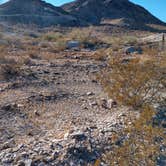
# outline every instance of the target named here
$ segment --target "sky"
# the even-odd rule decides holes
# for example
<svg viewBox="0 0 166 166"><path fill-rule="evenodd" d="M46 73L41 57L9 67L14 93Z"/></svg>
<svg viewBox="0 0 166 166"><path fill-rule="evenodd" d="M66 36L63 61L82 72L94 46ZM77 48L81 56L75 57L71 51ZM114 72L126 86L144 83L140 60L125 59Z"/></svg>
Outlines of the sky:
<svg viewBox="0 0 166 166"><path fill-rule="evenodd" d="M163 21L166 22L166 0L129 0L144 7L154 15ZM71 0L44 0L46 1L53 4L53 5L58 6L59 6L65 3L73 1ZM8 0L0 0L0 3L3 3Z"/></svg>

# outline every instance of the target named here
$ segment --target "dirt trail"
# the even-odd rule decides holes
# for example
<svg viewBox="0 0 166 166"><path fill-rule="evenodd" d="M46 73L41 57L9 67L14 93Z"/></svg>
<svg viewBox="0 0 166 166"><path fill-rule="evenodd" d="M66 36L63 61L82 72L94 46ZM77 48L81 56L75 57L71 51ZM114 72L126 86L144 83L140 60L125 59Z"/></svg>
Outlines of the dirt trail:
<svg viewBox="0 0 166 166"><path fill-rule="evenodd" d="M78 166L87 152L87 147L91 146L91 148L88 161L84 160L83 163L90 163L96 160L100 156L103 151L103 148L110 148L109 141L108 142L110 136L115 129L118 130L122 127L118 120L119 117L120 111L112 112L102 105L103 98L107 101L107 96L96 79L96 74L107 65L103 62L97 62L90 58L70 57L63 56L50 62L45 60L33 60L33 65L29 66L24 66L23 70L29 72L26 78L19 78L14 81L3 83L5 82L0 83L1 92L0 99L0 144L1 153L0 151L0 165L14 165L20 162L29 162L33 165L37 165L44 162L44 165L63 165L67 162L72 161ZM82 157L72 153L70 148L75 148L76 145L71 137L74 133L81 132L80 137L84 135L89 142L83 143L85 150L81 152ZM62 146L60 149L56 148L50 149L50 144ZM50 159L55 152L59 155Z"/></svg>

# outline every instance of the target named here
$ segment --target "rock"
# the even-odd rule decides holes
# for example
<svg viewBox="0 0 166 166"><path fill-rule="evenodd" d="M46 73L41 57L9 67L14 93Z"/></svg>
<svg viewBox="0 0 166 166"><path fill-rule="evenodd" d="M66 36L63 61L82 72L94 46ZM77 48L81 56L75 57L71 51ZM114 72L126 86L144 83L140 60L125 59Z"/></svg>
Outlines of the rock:
<svg viewBox="0 0 166 166"><path fill-rule="evenodd" d="M106 102L108 102L108 106L109 108L113 108L113 107L117 106L117 102L111 99L110 99Z"/></svg>
<svg viewBox="0 0 166 166"><path fill-rule="evenodd" d="M128 116L124 113L120 113L118 116L119 118Z"/></svg>
<svg viewBox="0 0 166 166"><path fill-rule="evenodd" d="M72 58L76 59L80 59L80 56L75 56Z"/></svg>
<svg viewBox="0 0 166 166"><path fill-rule="evenodd" d="M83 104L81 105L82 109L88 109L87 105L85 104Z"/></svg>
<svg viewBox="0 0 166 166"><path fill-rule="evenodd" d="M153 125L158 126L162 126L160 127L166 128L166 106L161 106L157 108L157 111L154 117L153 118Z"/></svg>
<svg viewBox="0 0 166 166"><path fill-rule="evenodd" d="M2 107L3 110L8 111L14 111L18 109L18 107L16 103L11 103L9 104L8 104Z"/></svg>
<svg viewBox="0 0 166 166"><path fill-rule="evenodd" d="M58 150L62 150L64 148L62 144L58 143L56 145L55 143L55 148Z"/></svg>
<svg viewBox="0 0 166 166"><path fill-rule="evenodd" d="M159 155L159 157L157 159L157 166L164 166L166 163L166 156L164 155Z"/></svg>
<svg viewBox="0 0 166 166"><path fill-rule="evenodd" d="M59 154L57 151L55 151L52 156L52 157L55 161L56 158L58 158Z"/></svg>
<svg viewBox="0 0 166 166"><path fill-rule="evenodd" d="M46 163L42 162L37 165L39 166L45 166L45 164Z"/></svg>
<svg viewBox="0 0 166 166"><path fill-rule="evenodd" d="M39 166L43 166L47 165L43 162L42 162L37 165Z"/></svg>
<svg viewBox="0 0 166 166"><path fill-rule="evenodd" d="M68 41L67 44L66 44L68 49L79 49L81 44L80 43L79 41Z"/></svg>
<svg viewBox="0 0 166 166"><path fill-rule="evenodd" d="M24 161L22 160L20 161L18 161L18 165L16 166L26 166Z"/></svg>
<svg viewBox="0 0 166 166"><path fill-rule="evenodd" d="M92 83L97 83L98 81L94 79L93 78Z"/></svg>
<svg viewBox="0 0 166 166"><path fill-rule="evenodd" d="M128 54L132 54L137 53L138 54L142 54L142 50L143 51L141 47L138 47L132 46L130 47L126 47L124 50L125 53Z"/></svg>
<svg viewBox="0 0 166 166"><path fill-rule="evenodd" d="M80 132L74 133L71 135L71 138L76 140L77 141L83 141L87 139L87 137L83 132L79 131Z"/></svg>
<svg viewBox="0 0 166 166"><path fill-rule="evenodd" d="M69 132L68 132L64 134L64 140L66 140L69 136Z"/></svg>
<svg viewBox="0 0 166 166"><path fill-rule="evenodd" d="M19 108L23 108L25 106L22 104L17 104L18 109Z"/></svg>
<svg viewBox="0 0 166 166"><path fill-rule="evenodd" d="M8 153L10 154L6 154L2 160L2 163L7 164L11 165L9 164L12 163L14 161L13 156L13 154Z"/></svg>
<svg viewBox="0 0 166 166"><path fill-rule="evenodd" d="M28 166L32 166L32 161L33 160L29 159L25 161L25 165Z"/></svg>
<svg viewBox="0 0 166 166"><path fill-rule="evenodd" d="M40 116L40 114L38 110L35 110L34 113L36 116Z"/></svg>
<svg viewBox="0 0 166 166"><path fill-rule="evenodd" d="M88 104L91 106L97 106L99 104L95 101L91 102Z"/></svg>
<svg viewBox="0 0 166 166"><path fill-rule="evenodd" d="M109 100L103 99L102 100L101 106L106 109L110 109L117 106L117 102L112 99L107 99Z"/></svg>
<svg viewBox="0 0 166 166"><path fill-rule="evenodd" d="M22 152L21 155L21 157L26 158L30 155L27 154L27 152Z"/></svg>
<svg viewBox="0 0 166 166"><path fill-rule="evenodd" d="M14 143L15 143L13 139L9 140L11 141L5 142L1 147L0 145L0 150L3 150L8 149L13 147Z"/></svg>
<svg viewBox="0 0 166 166"><path fill-rule="evenodd" d="M87 92L87 96L91 96L95 94L92 92Z"/></svg>
<svg viewBox="0 0 166 166"><path fill-rule="evenodd" d="M132 125L132 122L128 122L128 125Z"/></svg>

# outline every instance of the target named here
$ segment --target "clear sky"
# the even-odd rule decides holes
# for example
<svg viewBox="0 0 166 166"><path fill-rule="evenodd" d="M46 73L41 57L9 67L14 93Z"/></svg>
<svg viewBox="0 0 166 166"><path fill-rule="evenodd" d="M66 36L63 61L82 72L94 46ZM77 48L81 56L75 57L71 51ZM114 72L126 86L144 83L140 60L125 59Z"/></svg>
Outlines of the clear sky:
<svg viewBox="0 0 166 166"><path fill-rule="evenodd" d="M154 15L165 22L166 22L166 0L129 0L144 7L147 9ZM59 6L65 3L73 1L71 0L44 0L46 1L53 4L54 5ZM0 3L2 3L8 0L0 0Z"/></svg>

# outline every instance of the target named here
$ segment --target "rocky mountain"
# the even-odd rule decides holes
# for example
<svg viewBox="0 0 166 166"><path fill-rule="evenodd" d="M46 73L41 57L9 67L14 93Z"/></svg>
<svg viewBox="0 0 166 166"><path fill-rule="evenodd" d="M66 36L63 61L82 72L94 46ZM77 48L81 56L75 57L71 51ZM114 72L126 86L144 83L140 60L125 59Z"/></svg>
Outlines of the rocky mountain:
<svg viewBox="0 0 166 166"><path fill-rule="evenodd" d="M146 9L127 0L76 0L76 1L63 5L62 8L66 11L80 19L85 24L109 24L126 25L130 25L135 26L149 24L158 24L160 25L164 23L162 22L147 11Z"/></svg>
<svg viewBox="0 0 166 166"><path fill-rule="evenodd" d="M40 26L44 26L59 25L66 25L70 26L73 25L77 25L77 20L76 18L72 16L61 8L60 7L56 7L41 0L11 0L1 5L0 6L0 21L2 22L6 22L12 24L20 23L27 24L35 24Z"/></svg>
<svg viewBox="0 0 166 166"><path fill-rule="evenodd" d="M56 7L52 5L47 3L43 0L10 0L4 4L0 5L0 22L6 22L12 24L33 24L38 25L43 27L55 25L69 26L92 25L109 24L122 25L136 27L143 26L146 24L154 24L161 25L165 24L155 17L142 7L132 3L127 0L75 0L74 2L68 3L60 7Z"/></svg>

